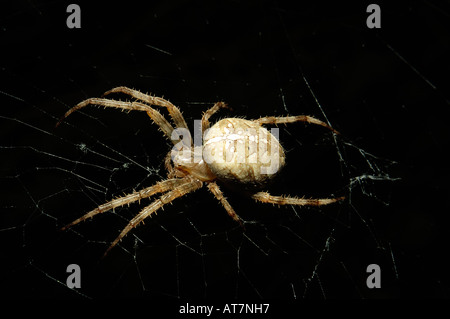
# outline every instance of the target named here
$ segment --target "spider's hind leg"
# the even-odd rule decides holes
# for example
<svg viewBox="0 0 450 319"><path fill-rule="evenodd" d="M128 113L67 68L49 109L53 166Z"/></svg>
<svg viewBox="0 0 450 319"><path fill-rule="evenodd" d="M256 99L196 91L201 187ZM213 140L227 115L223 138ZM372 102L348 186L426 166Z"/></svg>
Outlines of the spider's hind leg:
<svg viewBox="0 0 450 319"><path fill-rule="evenodd" d="M286 196L277 196L271 195L266 192L259 192L252 195L252 198L259 202L266 203L270 203L280 205L288 205L311 206L319 206L331 204L345 199L345 196L334 198L312 199L299 198Z"/></svg>
<svg viewBox="0 0 450 319"><path fill-rule="evenodd" d="M338 131L333 128L328 124L320 120L310 116L306 115L299 115L295 116L289 116L279 117L273 116L263 117L252 121L261 125L266 124L285 124L297 122L303 122L322 126L330 130L334 133L336 134L340 134Z"/></svg>

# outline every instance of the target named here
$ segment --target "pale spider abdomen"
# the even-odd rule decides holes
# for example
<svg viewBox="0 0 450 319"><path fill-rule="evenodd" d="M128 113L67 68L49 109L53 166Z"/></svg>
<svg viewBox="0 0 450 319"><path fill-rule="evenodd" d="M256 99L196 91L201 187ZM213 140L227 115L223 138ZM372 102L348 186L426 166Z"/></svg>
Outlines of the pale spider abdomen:
<svg viewBox="0 0 450 319"><path fill-rule="evenodd" d="M203 147L203 158L213 173L221 180L226 183L254 187L261 187L267 184L279 171L284 166L285 160L285 156L283 148L278 141L277 138L266 129L253 121L237 118L227 118L217 122L205 133Z"/></svg>

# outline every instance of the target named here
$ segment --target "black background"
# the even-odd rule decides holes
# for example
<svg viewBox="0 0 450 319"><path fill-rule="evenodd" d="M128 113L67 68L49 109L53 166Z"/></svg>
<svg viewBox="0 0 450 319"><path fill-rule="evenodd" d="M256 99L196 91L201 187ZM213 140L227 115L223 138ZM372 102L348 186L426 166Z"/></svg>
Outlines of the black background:
<svg viewBox="0 0 450 319"><path fill-rule="evenodd" d="M448 261L448 140L449 8L431 1L379 2L382 13L382 29L367 29L367 4L313 1L293 5L279 1L221 1L210 4L184 1L148 2L77 2L81 8L81 29L66 28L68 2L17 1L1 9L1 36L0 141L1 151L0 282L5 298L97 298L108 297L179 298L267 298L289 300L305 298L447 298L449 294ZM145 115L93 108L70 116L57 130L54 123L66 110L80 101L122 85L167 98L181 108L189 125L217 100L224 100L234 109L219 116L244 116L249 119L267 115L308 114L324 120L324 115L341 134L336 144L329 132L310 126L280 127L280 137L288 153L288 165L272 193L312 197L347 195L346 203L321 209L295 209L258 204L238 194L226 194L243 219L259 223L247 225L247 237L258 241L253 247L205 188L178 201L138 228L102 261L98 260L128 219L140 211L136 205L109 216L99 216L72 231L58 232L59 227L111 198L151 184L165 177L160 163L170 146ZM65 287L65 267L72 262L81 265L84 286L77 293ZM352 177L372 173L360 150L377 156L371 159L388 178L351 185ZM382 289L370 290L365 285L366 267L373 262L382 267ZM81 150L81 144L106 156L120 159L117 172L112 173L113 160ZM313 279L304 293L305 281L317 264L320 280ZM317 250L293 242L291 231L299 235ZM242 271L236 279L237 247ZM130 159L142 165L119 168ZM97 181L103 188L82 180L79 175ZM204 252L201 257L189 248ZM323 248L328 239L331 249ZM98 165L80 165L77 161Z"/></svg>

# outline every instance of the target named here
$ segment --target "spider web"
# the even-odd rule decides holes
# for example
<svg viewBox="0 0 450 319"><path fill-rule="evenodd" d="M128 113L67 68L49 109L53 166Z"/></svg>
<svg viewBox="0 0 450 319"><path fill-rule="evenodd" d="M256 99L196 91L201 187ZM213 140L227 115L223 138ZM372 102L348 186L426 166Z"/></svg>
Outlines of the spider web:
<svg viewBox="0 0 450 319"><path fill-rule="evenodd" d="M395 5L379 3L382 9L382 29L372 31L365 26L367 4L356 6L313 2L294 9L283 3L270 1L252 4L230 2L194 8L183 2L133 6L122 8L79 3L82 10L82 29L69 31L65 25L67 3L17 2L3 12L0 21L2 36L0 139L1 173L0 220L1 252L0 283L8 297L93 298L112 297L262 299L307 299L448 296L448 283L442 251L446 250L441 202L429 200L448 197L443 156L449 134L443 110L448 108L448 84L440 76L448 70L448 10L426 1ZM245 222L245 233L205 188L173 202L134 230L101 261L100 257L129 220L139 212L150 200L106 212L63 233L59 228L110 199L149 186L165 178L163 160L171 145L144 114L91 107L71 115L58 129L54 127L61 114L80 101L122 85L164 97L180 107L190 127L213 102L225 100L234 110L222 112L212 120L234 115L253 119L261 116L309 114L325 121L342 133L337 137L320 127L295 124L280 127L280 139L287 152L287 165L269 191L274 194L322 198L346 195L345 202L317 208L263 205L230 190L224 190L232 206ZM368 289L366 267L371 264L381 265L382 289ZM67 265L74 264L81 266L81 289L66 287Z"/></svg>

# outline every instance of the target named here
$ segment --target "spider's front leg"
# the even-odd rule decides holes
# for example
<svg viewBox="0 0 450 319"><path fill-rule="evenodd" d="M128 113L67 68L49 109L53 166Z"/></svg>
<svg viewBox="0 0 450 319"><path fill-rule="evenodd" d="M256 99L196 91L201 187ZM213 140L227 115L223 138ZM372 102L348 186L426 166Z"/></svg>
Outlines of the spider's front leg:
<svg viewBox="0 0 450 319"><path fill-rule="evenodd" d="M167 191L172 190L179 186L192 182L188 179L170 179L168 180L162 181L152 186L112 200L106 203L101 205L77 219L72 222L61 228L61 230L65 230L85 220L93 217L98 214L132 203L151 196L158 193L163 193Z"/></svg>
<svg viewBox="0 0 450 319"><path fill-rule="evenodd" d="M179 108L170 102L162 98L143 93L139 91L123 86L117 87L105 92L103 96L113 93L122 93L130 96L136 99L146 103L150 105L157 105L155 106L165 107L168 111L174 122L177 128L187 128L187 125L185 121Z"/></svg>
<svg viewBox="0 0 450 319"><path fill-rule="evenodd" d="M105 257L112 248L119 243L120 240L126 236L128 232L134 228L139 224L145 219L153 214L165 205L171 202L176 199L194 191L202 187L203 183L200 181L189 177L185 179L188 181L188 182L178 186L166 193L146 207L136 216L132 219L122 231L119 235L111 244L102 257Z"/></svg>
<svg viewBox="0 0 450 319"><path fill-rule="evenodd" d="M75 106L68 110L58 122L57 121L56 127L62 123L64 119L74 112L89 105L97 105L107 107L111 107L130 111L134 110L141 111L145 111L150 118L158 125L160 129L166 136L170 140L175 144L179 143L179 139L172 139L172 133L174 129L172 126L159 111L146 104L141 103L137 102L128 102L97 98L90 98L79 103Z"/></svg>

